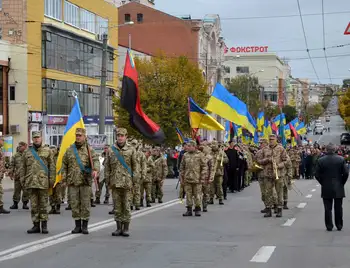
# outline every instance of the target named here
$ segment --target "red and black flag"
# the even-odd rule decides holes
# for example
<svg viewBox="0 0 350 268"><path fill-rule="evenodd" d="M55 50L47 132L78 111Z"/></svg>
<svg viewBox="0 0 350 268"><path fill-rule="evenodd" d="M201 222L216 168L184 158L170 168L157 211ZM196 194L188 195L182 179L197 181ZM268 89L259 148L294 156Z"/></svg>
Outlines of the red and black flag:
<svg viewBox="0 0 350 268"><path fill-rule="evenodd" d="M138 86L138 75L134 61L129 49L126 57L124 73L122 84L121 101L121 106L129 112L130 116L130 121L131 125L143 135L147 138L157 143L163 143L165 139L165 135L161 128L146 115L141 108L139 87Z"/></svg>

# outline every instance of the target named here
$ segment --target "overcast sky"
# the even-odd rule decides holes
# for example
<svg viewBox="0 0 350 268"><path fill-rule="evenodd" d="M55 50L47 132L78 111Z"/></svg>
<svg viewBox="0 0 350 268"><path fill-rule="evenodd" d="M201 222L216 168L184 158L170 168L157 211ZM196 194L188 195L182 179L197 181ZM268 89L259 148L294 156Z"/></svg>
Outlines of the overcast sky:
<svg viewBox="0 0 350 268"><path fill-rule="evenodd" d="M256 19L246 17L261 17L299 15L297 0L177 0L155 0L156 8L174 16L190 15L194 18L202 18L207 14L220 14L222 26L222 34L228 47L239 46L269 46L269 52L277 52L279 56L289 58L293 77L310 78L313 82L317 82L317 77L313 69L307 54L301 22L299 16L292 17ZM322 83L330 83L326 62L324 57L323 42L322 0L299 0L302 14L321 14L312 16L303 16L306 35L311 57L318 57L313 59L317 75ZM343 34L350 20L350 0L324 0L324 13L341 12L347 12L340 14L325 14L325 47L350 44L350 35ZM332 82L341 85L343 78L350 78L350 45L340 48L330 48L326 50ZM280 50L305 50L285 52ZM337 55L345 55L341 57L333 57Z"/></svg>

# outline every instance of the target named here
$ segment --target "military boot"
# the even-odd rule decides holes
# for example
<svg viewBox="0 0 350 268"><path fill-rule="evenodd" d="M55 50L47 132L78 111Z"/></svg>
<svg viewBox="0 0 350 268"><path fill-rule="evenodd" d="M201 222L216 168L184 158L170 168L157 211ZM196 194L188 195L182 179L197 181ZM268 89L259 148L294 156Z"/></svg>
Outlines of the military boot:
<svg viewBox="0 0 350 268"><path fill-rule="evenodd" d="M284 201L283 209L288 210L289 209L287 205L287 201Z"/></svg>
<svg viewBox="0 0 350 268"><path fill-rule="evenodd" d="M201 212L200 214L201 211L201 208L200 207L196 207L195 210L195 216L200 217L201 216Z"/></svg>
<svg viewBox="0 0 350 268"><path fill-rule="evenodd" d="M35 222L34 221L33 226L31 229L27 230L27 233L30 234L40 233L41 229L40 231L40 222Z"/></svg>
<svg viewBox="0 0 350 268"><path fill-rule="evenodd" d="M184 217L188 216L192 216L193 215L192 212L192 207L187 207L187 211L183 214Z"/></svg>
<svg viewBox="0 0 350 268"><path fill-rule="evenodd" d="M23 204L22 209L27 210L29 210L28 203L28 201L24 201Z"/></svg>
<svg viewBox="0 0 350 268"><path fill-rule="evenodd" d="M10 211L7 210L2 207L4 206L0 206L0 214L10 214Z"/></svg>
<svg viewBox="0 0 350 268"><path fill-rule="evenodd" d="M266 213L264 215L265 218L272 217L272 212L271 208L266 208Z"/></svg>
<svg viewBox="0 0 350 268"><path fill-rule="evenodd" d="M82 233L85 234L89 234L88 229L88 221L86 220L82 220Z"/></svg>
<svg viewBox="0 0 350 268"><path fill-rule="evenodd" d="M96 204L101 204L100 200L101 199L96 197L95 201L93 202Z"/></svg>
<svg viewBox="0 0 350 268"><path fill-rule="evenodd" d="M277 205L274 205L274 213L277 214L278 212L278 210Z"/></svg>
<svg viewBox="0 0 350 268"><path fill-rule="evenodd" d="M121 236L122 234L122 223L119 221L116 222L117 228L117 230L116 231L112 233L112 236Z"/></svg>
<svg viewBox="0 0 350 268"><path fill-rule="evenodd" d="M128 222L124 222L122 225L123 227L122 231L123 230L121 234L123 237L128 237L130 236L129 231L129 224Z"/></svg>
<svg viewBox="0 0 350 268"><path fill-rule="evenodd" d="M224 204L222 199L219 199L219 205L224 205Z"/></svg>
<svg viewBox="0 0 350 268"><path fill-rule="evenodd" d="M152 207L150 202L148 200L146 206L148 207Z"/></svg>
<svg viewBox="0 0 350 268"><path fill-rule="evenodd" d="M105 197L105 199L103 203L105 204L109 204L109 198L107 197Z"/></svg>
<svg viewBox="0 0 350 268"><path fill-rule="evenodd" d="M266 213L268 209L266 208L265 208L259 212L263 213Z"/></svg>
<svg viewBox="0 0 350 268"><path fill-rule="evenodd" d="M18 202L14 201L12 207L11 205L10 209L18 209Z"/></svg>
<svg viewBox="0 0 350 268"><path fill-rule="evenodd" d="M158 203L160 204L163 203L162 199L158 199Z"/></svg>
<svg viewBox="0 0 350 268"><path fill-rule="evenodd" d="M282 218L282 208L279 208L277 209L278 211L276 215L276 217L280 218L281 216Z"/></svg>
<svg viewBox="0 0 350 268"><path fill-rule="evenodd" d="M42 221L41 224L41 233L44 234L48 234L49 232L47 226L47 221Z"/></svg>
<svg viewBox="0 0 350 268"><path fill-rule="evenodd" d="M60 215L61 214L60 210L60 206L62 205L58 204L56 206L55 214Z"/></svg>
<svg viewBox="0 0 350 268"><path fill-rule="evenodd" d="M69 205L68 203L68 207L65 208L65 210L72 210L71 207L70 203Z"/></svg>
<svg viewBox="0 0 350 268"><path fill-rule="evenodd" d="M135 210L138 211L140 210L140 207L139 206L135 206Z"/></svg>
<svg viewBox="0 0 350 268"><path fill-rule="evenodd" d="M114 207L110 212L109 210L109 215L114 215Z"/></svg>
<svg viewBox="0 0 350 268"><path fill-rule="evenodd" d="M131 204L130 209L132 212L134 208Z"/></svg>
<svg viewBox="0 0 350 268"><path fill-rule="evenodd" d="M144 207L143 199L140 199L140 207Z"/></svg>
<svg viewBox="0 0 350 268"><path fill-rule="evenodd" d="M212 204L210 205L214 204L214 202L213 198L210 198L209 202L207 203L210 204Z"/></svg>
<svg viewBox="0 0 350 268"><path fill-rule="evenodd" d="M70 232L73 234L77 234L82 233L81 224L81 220L75 220L75 228Z"/></svg>
<svg viewBox="0 0 350 268"><path fill-rule="evenodd" d="M95 200L91 199L91 207L96 207L96 204L95 206L94 201Z"/></svg>
<svg viewBox="0 0 350 268"><path fill-rule="evenodd" d="M52 208L51 209L48 213L49 214L56 214L56 206L54 205L50 207Z"/></svg>
<svg viewBox="0 0 350 268"><path fill-rule="evenodd" d="M204 202L202 202L203 209L202 210L203 212L207 212L208 211L207 208L207 202L202 201Z"/></svg>
<svg viewBox="0 0 350 268"><path fill-rule="evenodd" d="M151 203L155 203L155 197L153 200L153 197Z"/></svg>

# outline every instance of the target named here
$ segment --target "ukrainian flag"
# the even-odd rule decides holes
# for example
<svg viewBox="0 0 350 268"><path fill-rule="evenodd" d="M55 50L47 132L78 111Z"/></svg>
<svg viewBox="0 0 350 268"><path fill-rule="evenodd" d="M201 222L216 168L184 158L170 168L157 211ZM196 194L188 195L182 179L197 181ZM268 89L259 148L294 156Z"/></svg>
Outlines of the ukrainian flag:
<svg viewBox="0 0 350 268"><path fill-rule="evenodd" d="M264 127L263 134L264 132L264 137L267 139L269 139L269 137L273 132L272 133L272 128L270 123L266 118L265 120Z"/></svg>
<svg viewBox="0 0 350 268"><path fill-rule="evenodd" d="M241 137L242 135L242 127L233 123L234 132L236 137Z"/></svg>
<svg viewBox="0 0 350 268"><path fill-rule="evenodd" d="M224 130L226 129L211 116L205 111L196 104L192 98L189 98L189 113L191 128L196 129L217 130Z"/></svg>
<svg viewBox="0 0 350 268"><path fill-rule="evenodd" d="M85 128L80 108L79 101L77 97L75 97L75 102L73 106L72 110L68 118L68 120L67 124L65 128L64 134L60 148L58 157L56 165L56 181L54 186L55 188L56 184L60 182L62 178L61 173L62 163L63 157L67 150L75 141L75 133L77 128Z"/></svg>
<svg viewBox="0 0 350 268"><path fill-rule="evenodd" d="M297 133L300 135L306 134L307 132L304 122L301 122L296 128Z"/></svg>
<svg viewBox="0 0 350 268"><path fill-rule="evenodd" d="M253 123L249 116L250 116L246 104L244 103L236 97L231 95L224 86L218 83L215 88L210 98L206 108L210 112L215 113L223 118L243 127L249 131L250 133L254 133L256 127Z"/></svg>
<svg viewBox="0 0 350 268"><path fill-rule="evenodd" d="M291 121L290 124L295 127L297 127L299 124L299 118L297 117Z"/></svg>
<svg viewBox="0 0 350 268"><path fill-rule="evenodd" d="M264 112L262 111L258 113L257 122L257 130L260 132L264 131L263 130L264 124Z"/></svg>
<svg viewBox="0 0 350 268"><path fill-rule="evenodd" d="M286 118L284 113L282 113L278 115L273 119L273 123L278 127L280 124L282 119L283 121L283 125L287 124L286 123Z"/></svg>

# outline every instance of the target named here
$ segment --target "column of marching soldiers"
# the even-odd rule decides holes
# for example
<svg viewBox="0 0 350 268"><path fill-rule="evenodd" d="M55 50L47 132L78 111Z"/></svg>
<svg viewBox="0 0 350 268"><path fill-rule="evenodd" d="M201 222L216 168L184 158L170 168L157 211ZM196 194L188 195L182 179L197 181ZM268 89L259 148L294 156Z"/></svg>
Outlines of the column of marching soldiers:
<svg viewBox="0 0 350 268"><path fill-rule="evenodd" d="M157 201L163 204L163 184L168 172L167 162L160 147L143 146L136 140L128 141L128 134L126 128L118 128L115 144L105 147L103 166L104 170L100 170L100 158L87 143L86 130L79 127L76 131L76 141L64 154L61 171L62 179L53 189L53 193L49 197L49 189L53 187L56 179L56 164L58 151L56 147L43 144L41 132L36 131L32 133L32 144L28 149L26 143L20 141L16 154L12 157L10 166L7 171L4 166L4 155L0 156L0 173L1 179L6 171L14 181L13 205L9 208L17 209L22 194L23 209L29 209L28 202L30 201L33 227L26 232L48 234L48 214L60 214L60 206L68 191L68 206L65 210L71 210L75 225L72 234L87 234L91 208L95 203L99 204L102 188L106 186L105 204L109 204L109 193L112 193L113 209L108 213L114 215L117 229L111 235L128 237L131 218L131 210L138 210L145 205L149 207ZM193 139L182 145L184 150L181 158L179 179L181 184L178 198L186 198L186 211L182 216L201 216L201 211L208 212L208 204L214 204L215 195L220 205L224 205L223 201L227 196L227 183L231 192L240 191L249 185L253 176L257 177L261 191L261 197L265 207L261 212L266 217L272 217L273 209L277 217L282 217L282 208L287 209L288 195L293 178L299 178L300 150L296 147L290 147L286 150L279 144L275 135L270 135L269 140L261 138L258 146L249 146L233 140L228 143L211 142L203 141L199 146ZM99 177L98 190L95 194L96 200L93 200L92 186L94 179ZM3 208L3 192L0 186L0 214L11 213ZM237 159L245 163L244 172L234 163ZM49 201L52 210L47 211ZM3 139L0 143L2 147Z"/></svg>

